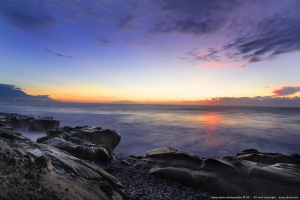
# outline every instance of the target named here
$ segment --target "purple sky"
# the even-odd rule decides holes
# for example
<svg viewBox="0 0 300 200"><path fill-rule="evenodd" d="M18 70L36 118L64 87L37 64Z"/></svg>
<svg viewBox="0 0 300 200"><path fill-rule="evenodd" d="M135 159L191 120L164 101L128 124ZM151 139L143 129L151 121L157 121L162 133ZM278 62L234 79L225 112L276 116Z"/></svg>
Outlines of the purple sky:
<svg viewBox="0 0 300 200"><path fill-rule="evenodd" d="M247 104L256 105L259 98L284 98L284 105L297 100L300 84L300 0L247 0L243 1L225 0L162 0L142 1L138 0L110 1L103 0L75 1L34 0L30 1L0 0L0 61L0 85L11 85L22 88L30 95L48 95L53 99L67 101L96 102L117 102L121 101L146 102L203 102L216 97L228 100L233 97L241 102L248 98Z"/></svg>

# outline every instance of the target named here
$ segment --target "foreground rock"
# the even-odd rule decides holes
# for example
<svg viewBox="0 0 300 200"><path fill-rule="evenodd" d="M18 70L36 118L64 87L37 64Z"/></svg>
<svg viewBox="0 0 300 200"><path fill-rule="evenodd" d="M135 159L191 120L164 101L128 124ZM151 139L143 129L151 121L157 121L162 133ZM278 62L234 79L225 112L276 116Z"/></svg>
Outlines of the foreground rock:
<svg viewBox="0 0 300 200"><path fill-rule="evenodd" d="M37 142L50 145L59 149L66 151L74 156L85 159L92 160L103 161L108 160L112 158L112 153L115 148L119 143L121 139L121 137L119 133L113 130L108 129L104 130L100 127L83 126L69 127L68 126L58 129L53 129L46 132L47 136L37 139Z"/></svg>
<svg viewBox="0 0 300 200"><path fill-rule="evenodd" d="M46 144L41 144L33 142L17 133L0 128L0 183L1 199L129 199L125 193L123 185L115 178L93 163L84 161L72 156L65 152Z"/></svg>
<svg viewBox="0 0 300 200"><path fill-rule="evenodd" d="M0 127L7 129L20 129L30 131L45 131L56 128L59 128L60 122L56 120L53 119L53 117L30 116L16 114L6 113L0 113Z"/></svg>
<svg viewBox="0 0 300 200"><path fill-rule="evenodd" d="M277 196L281 195L290 196L300 196L300 162L299 155L296 154L289 156L276 153L263 153L256 150L246 150L234 156L228 156L221 158L206 158L202 159L197 156L190 153L178 151L176 149L164 147L149 151L143 156L138 157L132 156L127 157L122 162L131 164L135 167L149 169L149 173L168 179L186 184L217 195L238 196L254 195L269 196Z"/></svg>

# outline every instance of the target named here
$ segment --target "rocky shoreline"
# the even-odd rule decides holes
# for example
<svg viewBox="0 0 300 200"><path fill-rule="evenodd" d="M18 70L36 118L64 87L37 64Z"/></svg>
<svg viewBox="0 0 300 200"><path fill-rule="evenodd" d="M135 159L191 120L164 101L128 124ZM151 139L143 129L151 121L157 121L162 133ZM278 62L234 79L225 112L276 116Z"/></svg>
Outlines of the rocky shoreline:
<svg viewBox="0 0 300 200"><path fill-rule="evenodd" d="M254 149L249 149L238 153L234 156L228 156L221 158L202 158L188 152L179 151L173 148L165 147L154 149L147 152L142 156L128 156L124 158L119 158L112 152L121 140L121 135L116 131L89 126L59 127L59 122L50 117L28 116L0 112L0 199L210 199L215 198L219 195L228 196L276 196L283 196L300 197L300 158L299 154L286 155L275 153L268 153L260 152ZM20 129L45 131L45 136L34 142L14 131Z"/></svg>
<svg viewBox="0 0 300 200"><path fill-rule="evenodd" d="M151 174L149 174L149 170L130 166L122 165L115 166L111 165L107 165L109 166L103 167L107 172L115 177L124 185L126 193L130 199L135 200L149 200L147 199L156 200L166 200L170 199L179 200L196 200L200 199L207 200L212 199L210 194L199 189L187 186L175 181L167 180Z"/></svg>

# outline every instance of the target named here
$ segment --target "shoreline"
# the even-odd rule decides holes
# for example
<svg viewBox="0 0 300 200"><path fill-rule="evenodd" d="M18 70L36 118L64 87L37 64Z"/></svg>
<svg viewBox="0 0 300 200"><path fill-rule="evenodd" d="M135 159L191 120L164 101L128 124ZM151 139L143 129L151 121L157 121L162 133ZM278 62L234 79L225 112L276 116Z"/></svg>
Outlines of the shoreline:
<svg viewBox="0 0 300 200"><path fill-rule="evenodd" d="M289 195L300 196L299 188L300 184L300 158L299 154L285 155L278 153L266 153L251 149L240 152L233 156L201 158L191 153L181 151L168 147L162 147L147 151L143 156L127 156L120 158L114 155L113 150L120 144L121 137L118 132L98 127L85 126L67 127L59 128L59 122L50 117L46 118L20 115L16 116L6 115L11 117L6 119L2 117L0 125L0 152L3 159L1 164L5 170L0 171L0 178L4 179L1 196L3 199L19 198L21 191L31 190L24 196L40 198L44 195L51 195L52 199L67 199L66 195L73 191L74 198L83 199L87 197L91 199L98 199L95 194L103 196L103 199L209 199L219 196L246 196ZM20 126L36 130L45 129L46 135L34 142L13 131ZM64 185L65 189L51 187L50 182L60 185ZM22 189L12 193L9 189L19 185ZM31 173L35 174L31 176L27 169L35 169ZM37 192L33 185L39 188ZM82 194L88 195L83 198ZM78 189L79 193L75 193Z"/></svg>
<svg viewBox="0 0 300 200"><path fill-rule="evenodd" d="M224 108L182 107L172 107L120 105L54 105L48 104L32 105L20 103L20 106L12 106L2 107L2 111L47 116L52 116L61 122L61 126L79 126L89 125L96 126L100 125L104 127L116 130L122 134L122 141L118 146L114 153L123 153L127 155L141 155L151 149L159 147L168 146L185 151L191 152L201 157L234 155L237 152L250 148L255 148L265 152L279 152L285 154L300 152L299 141L300 137L298 133L300 129L297 125L299 114L298 110L283 109L259 109L223 107Z"/></svg>

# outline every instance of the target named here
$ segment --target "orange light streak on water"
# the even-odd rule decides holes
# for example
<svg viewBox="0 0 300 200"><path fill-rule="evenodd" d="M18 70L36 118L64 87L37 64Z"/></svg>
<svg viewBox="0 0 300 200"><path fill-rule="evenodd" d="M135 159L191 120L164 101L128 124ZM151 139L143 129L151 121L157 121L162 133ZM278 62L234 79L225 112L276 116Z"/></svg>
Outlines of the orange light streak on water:
<svg viewBox="0 0 300 200"><path fill-rule="evenodd" d="M218 146L221 140L220 135L217 134L216 129L222 122L222 119L220 115L214 112L208 112L210 113L206 113L200 117L200 122L206 130L207 133L205 135L205 142L203 142L204 149L213 149Z"/></svg>

